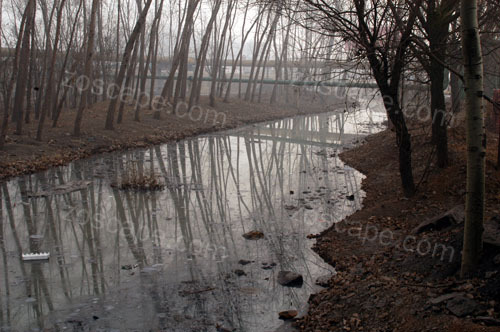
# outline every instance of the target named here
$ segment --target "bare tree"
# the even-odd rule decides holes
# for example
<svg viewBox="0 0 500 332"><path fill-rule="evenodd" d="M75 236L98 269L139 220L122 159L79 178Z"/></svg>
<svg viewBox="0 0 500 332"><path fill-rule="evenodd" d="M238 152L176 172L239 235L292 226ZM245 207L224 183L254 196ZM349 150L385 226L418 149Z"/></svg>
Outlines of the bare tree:
<svg viewBox="0 0 500 332"><path fill-rule="evenodd" d="M320 0L306 0L305 2L309 8L314 10L307 19L312 22L318 22L324 32L354 44L357 48L356 54L367 58L374 78L382 95L386 111L391 122L394 126L399 153L399 168L404 194L408 197L415 195L415 187L412 166L412 157L411 136L408 130L400 101L400 86L406 63L406 55L411 43L411 35L414 28L418 9L421 4L421 0L413 2L411 6L405 1L397 1L389 0L385 3L377 0L354 0L345 5L331 6Z"/></svg>
<svg viewBox="0 0 500 332"><path fill-rule="evenodd" d="M478 20L478 0L461 0L462 44L464 63L464 72L466 96L467 149L467 172L466 217L462 257L461 277L465 277L474 273L479 261L482 250L482 240L485 200L485 165L486 137L484 125L483 104L483 60Z"/></svg>
<svg viewBox="0 0 500 332"><path fill-rule="evenodd" d="M55 68L58 50L58 46L61 32L62 16L62 12L65 6L66 0L62 0L58 7L56 29L54 41L49 68L49 73L47 77L47 81L45 85L47 89L45 96L44 106L42 108L39 121L37 132L37 140L42 141L43 128L46 115L48 110L52 109L53 90L54 86L53 81L55 73ZM46 46L48 51L50 48L50 38L48 37ZM47 32L47 36L50 36L49 32Z"/></svg>
<svg viewBox="0 0 500 332"><path fill-rule="evenodd" d="M435 144L437 152L437 163L438 167L444 168L448 166L448 144L447 131L448 121L446 118L446 107L444 91L445 73L445 67L448 60L448 56L447 52L449 48L450 24L458 18L457 2L453 0L425 0L423 10L415 9L424 34L425 41L421 41L417 44L421 48L415 53L429 77L431 88L432 141ZM414 36L414 40L419 40L418 36Z"/></svg>
<svg viewBox="0 0 500 332"><path fill-rule="evenodd" d="M33 29L34 18L36 11L36 4L35 0L28 0L25 11L26 21L22 37L22 41L19 59L19 69L16 81L16 87L14 100L13 117L17 124L15 133L18 135L22 135L23 114L23 110L25 106L26 86L27 88L28 73L30 58L30 35Z"/></svg>
<svg viewBox="0 0 500 332"><path fill-rule="evenodd" d="M152 2L152 0L147 0L145 5L127 42L124 53L122 59L119 71L115 81L115 85L107 113L105 129L112 130L114 129L114 120L116 107L117 103L120 98L121 94L121 89L127 68L130 64L130 56L134 47L136 41L142 29L142 27L145 23L148 12Z"/></svg>
<svg viewBox="0 0 500 332"><path fill-rule="evenodd" d="M87 80L91 81L92 75L92 62L94 51L95 33L96 19L98 7L99 3L98 0L93 0L92 3L90 20L87 41L86 55L85 60L84 71L83 75ZM80 136L81 127L81 123L83 116L83 112L87 105L90 93L90 89L86 87L82 92L80 103L78 108L76 117L74 125L73 136Z"/></svg>

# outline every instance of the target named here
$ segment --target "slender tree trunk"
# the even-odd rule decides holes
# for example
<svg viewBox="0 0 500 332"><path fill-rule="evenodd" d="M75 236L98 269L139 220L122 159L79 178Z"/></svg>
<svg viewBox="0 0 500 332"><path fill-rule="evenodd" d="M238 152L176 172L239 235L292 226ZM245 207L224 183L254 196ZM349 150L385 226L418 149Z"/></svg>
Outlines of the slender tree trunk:
<svg viewBox="0 0 500 332"><path fill-rule="evenodd" d="M162 90L161 96L165 99L170 100L172 96L174 86L175 74L178 68L182 63L183 59L189 55L186 54L189 43L190 43L192 26L193 22L193 17L200 0L189 0L188 5L186 16L182 33L180 36L180 44L176 45L174 52L172 63L168 77L166 82ZM178 80L177 84L179 84L179 80L182 73L179 70Z"/></svg>
<svg viewBox="0 0 500 332"><path fill-rule="evenodd" d="M99 2L98 0L93 0L92 3L90 20L88 33L86 55L83 75L90 83L92 76L92 60L94 51L95 31L96 19ZM87 105L88 100L90 93L90 88L86 88L82 93L80 103L78 108L76 117L74 125L73 136L80 136L82 117L83 119L83 112Z"/></svg>
<svg viewBox="0 0 500 332"><path fill-rule="evenodd" d="M38 75L37 74L36 61L32 60L29 65L29 70L27 86L26 109L25 118L24 120L26 124L29 124L31 120L32 100L33 91L34 89L33 84L36 84L36 79ZM36 47L31 47L30 55L30 59L36 59ZM38 100L38 96L40 96L40 86L37 86L35 92L35 100ZM31 34L31 45L35 45L35 34ZM35 111L35 118L38 119L38 115Z"/></svg>
<svg viewBox="0 0 500 332"><path fill-rule="evenodd" d="M282 46L282 50L280 55L278 59L278 54L276 51L276 61L277 63L275 67L276 73L276 81L281 80L282 76L282 70L284 59L288 45L291 28L292 25L289 23L287 28L285 37L283 40ZM276 104L277 94L278 85L277 82L274 84L273 88L270 101L270 104Z"/></svg>
<svg viewBox="0 0 500 332"><path fill-rule="evenodd" d="M63 62L60 75L57 86L56 98L52 112L52 127L55 128L57 124L62 108L63 104L66 99L67 94L69 89L66 85L63 90L63 95L60 102L58 102L60 91L63 86L62 82L63 82L65 75L65 71L73 43L78 20L81 10L83 6L83 0L80 0L79 6L76 13L71 31L69 42L64 61ZM71 68L70 72L75 72L77 62L74 62Z"/></svg>
<svg viewBox="0 0 500 332"><path fill-rule="evenodd" d="M478 23L478 0L461 0L462 46L464 61L464 73L466 97L467 147L467 173L466 216L462 257L461 277L467 277L475 273L476 268L479 263L482 251L482 240L484 213L485 183L485 161L486 139L484 126L483 103L483 61Z"/></svg>
<svg viewBox="0 0 500 332"><path fill-rule="evenodd" d="M199 97L202 83L203 73L205 66L207 52L213 28L214 23L216 19L222 2L221 0L217 0L212 11L211 16L207 25L205 29L205 32L201 43L198 57L197 62L193 76L190 98L189 97L188 109L191 109L194 105L195 101L197 101Z"/></svg>
<svg viewBox="0 0 500 332"><path fill-rule="evenodd" d="M145 90L145 86L147 75L147 66L150 60L151 52L148 52L148 57L145 62L144 55L145 57L145 37L146 27L144 24L140 35L140 48L139 71L139 77L137 81L137 85L135 93L136 106L134 114L134 120L140 123L140 111L142 100L143 95ZM141 11L142 7L141 0L137 0L138 10ZM149 34L154 35L151 30Z"/></svg>
<svg viewBox="0 0 500 332"><path fill-rule="evenodd" d="M3 149L5 143L5 139L3 127L3 123L1 128L0 131L0 149ZM4 105L0 104L0 105L3 109L3 119L7 118L7 122L8 120L8 108L4 106L6 103L2 104ZM3 34L2 15L0 14L0 35L1 37ZM3 0L0 0L0 13L1 13L2 13L3 5ZM0 38L0 53L2 49L2 38Z"/></svg>
<svg viewBox="0 0 500 332"><path fill-rule="evenodd" d="M446 46L449 33L449 24L440 12L440 8L436 7L436 0L430 0L427 18L428 21L427 30L430 51L433 56L430 57L430 65L429 76L431 83L431 103L432 125L432 141L436 146L438 167L445 168L448 166L448 146L447 131L446 106L444 92L444 76L445 68L436 58L443 60L446 59Z"/></svg>
<svg viewBox="0 0 500 332"><path fill-rule="evenodd" d="M142 27L145 23L147 14L151 4L153 0L148 0L144 8L140 14L139 18L127 42L117 78L116 78L114 87L107 113L105 129L110 130L114 129L115 114L116 108L117 103L120 98L123 81L125 76L126 70L129 64L130 56L134 47L137 38L142 29Z"/></svg>
<svg viewBox="0 0 500 332"><path fill-rule="evenodd" d="M46 88L47 88L45 98L44 105L41 111L39 122L37 130L37 140L41 142L42 138L43 130L45 118L48 110L52 109L53 87L54 86L53 82L55 70L55 66L57 57L59 41L61 28L62 13L66 0L62 0L57 13L56 33L55 35L54 46L52 49L52 53L49 70L49 74L47 79Z"/></svg>
<svg viewBox="0 0 500 332"><path fill-rule="evenodd" d="M155 95L155 84L157 68L157 62L159 47L159 27L162 14L163 10L164 0L161 0L159 7L157 11L155 19L153 23L154 29L152 32L152 36L150 43L152 43L152 53L153 51L152 60L151 77L150 92L149 105L149 109L153 109L153 98ZM154 119L159 119L161 114L159 110L154 113Z"/></svg>
<svg viewBox="0 0 500 332"><path fill-rule="evenodd" d="M444 75L444 67L434 60L431 60L431 69L430 73L431 87L431 103L432 125L432 138L433 142L436 146L437 156L437 166L441 168L446 168L448 165L448 149L447 128L446 109L445 98L443 89Z"/></svg>
<svg viewBox="0 0 500 332"><path fill-rule="evenodd" d="M137 39L134 49L130 63L127 69L127 72L125 80L124 87L123 91L130 91L133 83L133 78L135 74L136 69L137 59L139 48L139 42ZM120 97L118 108L117 124L121 124L123 120L123 115L125 107L126 100L124 95ZM130 95L128 92L126 95Z"/></svg>
<svg viewBox="0 0 500 332"><path fill-rule="evenodd" d="M493 106L494 108L494 112L496 113L497 117L496 116L497 123L495 123L495 126L497 130L498 135L497 152L497 163L496 167L498 172L500 169L500 89L496 89L495 91L494 89L494 99L495 105Z"/></svg>
<svg viewBox="0 0 500 332"><path fill-rule="evenodd" d="M209 98L211 107L215 107L216 89L217 80L219 76L219 74L222 58L222 54L224 45L226 38L227 30L230 22L232 9L233 9L233 1L229 0L226 13L226 19L221 33L220 40L218 47L215 51L214 61L213 74Z"/></svg>
<svg viewBox="0 0 500 332"><path fill-rule="evenodd" d="M19 32L19 36L16 45L14 58L12 66L13 67L11 77L9 82L7 88L6 96L4 102L4 111L0 136L0 148L4 147L8 127L9 119L9 111L11 104L11 100L12 92L13 88L18 76L20 55L21 47L23 41L22 37L26 28L29 12L26 10L24 11L22 19Z"/></svg>
<svg viewBox="0 0 500 332"><path fill-rule="evenodd" d="M268 14L266 24L263 31L262 30L262 35L259 35L260 29L262 27L262 23L260 20L255 33L254 48L251 67L245 94L244 100L249 101L251 96L252 84L254 77L256 66L260 51L262 41L263 41L268 28L270 24L270 14Z"/></svg>
<svg viewBox="0 0 500 332"><path fill-rule="evenodd" d="M17 124L15 133L18 135L22 135L23 116L23 110L25 106L25 100L30 57L30 35L33 29L34 16L36 11L36 4L35 0L29 0L26 8L27 16L26 23L23 35L19 61L19 70L16 83L16 88L14 100L14 108L13 113Z"/></svg>

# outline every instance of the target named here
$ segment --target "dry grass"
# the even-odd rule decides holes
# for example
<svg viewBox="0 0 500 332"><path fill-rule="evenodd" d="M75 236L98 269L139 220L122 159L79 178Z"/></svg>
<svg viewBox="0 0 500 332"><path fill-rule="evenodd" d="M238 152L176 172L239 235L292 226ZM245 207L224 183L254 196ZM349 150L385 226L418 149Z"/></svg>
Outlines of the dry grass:
<svg viewBox="0 0 500 332"><path fill-rule="evenodd" d="M161 191L165 189L165 185L160 175L153 173L145 174L136 167L132 166L127 168L123 173L119 179L110 185L121 190L130 191Z"/></svg>

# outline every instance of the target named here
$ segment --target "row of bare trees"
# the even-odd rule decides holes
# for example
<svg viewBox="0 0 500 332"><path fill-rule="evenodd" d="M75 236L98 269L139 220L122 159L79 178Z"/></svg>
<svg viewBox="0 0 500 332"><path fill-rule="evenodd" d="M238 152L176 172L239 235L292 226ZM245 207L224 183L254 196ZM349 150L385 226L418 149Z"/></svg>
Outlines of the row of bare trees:
<svg viewBox="0 0 500 332"><path fill-rule="evenodd" d="M369 79L376 83L384 100L384 106L396 133L402 187L406 196L414 195L416 188L412 166L411 137L405 114L404 87L408 80L428 85L431 97L432 141L435 146L438 166L444 168L449 164L447 131L448 117L444 91L447 75L451 72L452 96L460 96L461 88L457 82L467 77L460 45L463 31L463 21L457 22L462 11L457 0L355 0L351 1L299 0L258 1L254 0L178 0L166 2L162 0L73 1L61 0L11 0L8 7L1 7L9 21L0 21L2 51L0 80L3 115L0 137L0 149L4 146L9 124L13 123L16 135L23 135L23 124L33 121L33 117L38 121L37 140L43 140L46 120L50 117L53 127L57 126L62 113L74 116L73 135L80 136L86 110L99 101L108 101L105 128L111 130L124 121L129 105L133 106L133 119L140 122L144 105L150 109L155 108L154 117L159 119L163 109L185 102L191 107L199 103L205 80L210 106L215 107L218 100L230 101L233 80L239 68L238 97L247 101L262 101L265 94L264 81L274 71L270 102L275 103L283 91L285 100L290 89L281 89L278 80L332 80L336 61L342 61L356 68L369 68ZM500 27L496 19L500 11L496 0L479 0L477 24L491 44L498 45ZM160 93L156 93L156 79L163 65L165 74ZM454 110L459 110L459 97L452 98Z"/></svg>
<svg viewBox="0 0 500 332"><path fill-rule="evenodd" d="M451 71L452 89L452 111L459 111L460 88L456 81L462 79L466 94L465 101L468 151L466 221L462 262L462 275L467 276L473 273L481 255L483 222L484 217L485 163L486 138L484 120L483 99L490 100L485 89L482 48L497 53L500 46L498 15L498 2L486 0L467 1L431 0L408 1L404 0L360 0L331 2L320 0L307 0L302 3L293 1L291 8L300 8L302 20L311 24L331 38L354 44L351 59L367 59L373 76L384 99L385 108L396 133L399 156L399 168L403 190L406 196L413 196L416 190L412 167L412 155L411 136L408 128L403 95L404 77L410 77L414 80L426 83L430 86L432 123L432 142L435 146L438 166L444 169L449 164L447 131L449 118L444 93L447 73ZM481 42L480 33L488 43Z"/></svg>
<svg viewBox="0 0 500 332"><path fill-rule="evenodd" d="M2 47L0 66L2 70L0 77L3 120L0 135L0 148L4 146L10 123L14 126L16 135L25 134L24 124L37 121L36 140L43 141L49 119L53 129L60 124L61 115L69 115L74 119L73 134L79 136L86 117L86 110L101 101L108 101L105 128L111 130L122 122L129 108L133 108L133 119L140 122L142 108L157 109L154 118L159 118L164 105L175 106L181 101L189 103L190 107L198 103L202 94L209 95L210 106L215 107L218 99L228 102L232 95L232 80L246 78L238 83L238 97L248 101L261 101L266 93L272 94L271 103L277 102L279 93L286 91L275 84L271 92L264 89L263 81L267 78L284 79L296 79L298 70L289 64L303 62L303 71L318 72L317 68L313 70L314 46L326 46L320 34L315 34L299 26L292 26L292 21L284 12L285 2L221 0L135 0L100 1L92 0L53 0L28 1L12 0L3 10L5 19L0 24Z"/></svg>

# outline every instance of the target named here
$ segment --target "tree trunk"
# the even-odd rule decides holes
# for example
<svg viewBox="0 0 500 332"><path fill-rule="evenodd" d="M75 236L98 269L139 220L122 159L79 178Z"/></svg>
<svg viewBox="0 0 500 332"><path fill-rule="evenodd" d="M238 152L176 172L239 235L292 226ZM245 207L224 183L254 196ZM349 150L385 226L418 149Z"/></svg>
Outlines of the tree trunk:
<svg viewBox="0 0 500 332"><path fill-rule="evenodd" d="M245 22L243 25L242 36L243 36L240 48L235 60L234 58L231 73L228 82L228 86L224 98L224 102L229 102L231 90L232 81L239 63L240 63L240 75L239 77L240 81L238 85L239 87L239 98L241 98L241 83L242 75L241 70L242 56L244 48L245 43L249 35L253 28L258 22L258 18L257 17L245 34ZM248 4L248 0L247 5L245 11L244 22L246 19ZM258 16L260 16L261 12L260 10Z"/></svg>
<svg viewBox="0 0 500 332"><path fill-rule="evenodd" d="M437 8L437 0L431 0L428 7L426 28L428 36L430 52L431 52L430 61L429 76L431 83L431 103L432 125L432 141L436 147L437 153L437 166L445 169L448 165L448 147L447 130L446 107L444 92L445 67L436 59L446 60L446 46L449 33L449 24L447 19L443 15L441 7Z"/></svg>
<svg viewBox="0 0 500 332"><path fill-rule="evenodd" d="M61 27L62 13L66 0L62 0L58 10L57 16L56 31L54 43L54 47L52 49L52 53L49 70L49 74L46 85L47 89L43 108L42 108L38 125L37 132L37 140L40 141L42 140L43 129L45 118L47 114L47 111L52 109L53 86L53 82L59 42L60 36Z"/></svg>
<svg viewBox="0 0 500 332"><path fill-rule="evenodd" d="M432 125L432 140L436 147L437 155L437 166L441 168L446 168L448 165L448 149L447 126L445 97L443 89L444 73L444 67L434 60L431 60L430 81L431 79L431 103Z"/></svg>
<svg viewBox="0 0 500 332"><path fill-rule="evenodd" d="M216 89L217 80L219 76L219 73L222 59L222 55L225 39L226 41L226 35L230 20L233 7L233 3L232 0L229 0L227 9L226 14L226 18L220 38L219 46L213 51L215 52L212 79L209 97L210 105L211 107L215 107Z"/></svg>
<svg viewBox="0 0 500 332"><path fill-rule="evenodd" d="M389 96L388 101L385 105L386 110L388 110L388 116L395 129L398 151L399 168L403 191L406 197L412 197L415 193L416 189L414 183L412 168L412 159L411 152L412 154L411 136L409 133L403 113L398 101L398 92L387 92L381 91L384 96Z"/></svg>
<svg viewBox="0 0 500 332"><path fill-rule="evenodd" d="M132 57L129 62L127 73L125 78L125 82L123 87L123 91L129 91L129 90L133 84L133 78L135 74L138 53L139 47L139 41L136 41L133 52ZM127 101L123 95L119 99L118 111L117 124L121 124L123 120L123 115L125 107L125 104ZM122 94L120 93L119 97Z"/></svg>
<svg viewBox="0 0 500 332"><path fill-rule="evenodd" d="M187 45L189 45L192 28L193 21L193 17L200 0L190 0L188 4L187 12L185 22L180 40L180 45L176 45L173 58L172 63L168 77L161 94L162 98L169 100L171 99L174 85L175 74L183 59L187 58ZM179 84L180 77L178 77L178 80L177 84ZM178 76L181 76L180 71Z"/></svg>
<svg viewBox="0 0 500 332"><path fill-rule="evenodd" d="M152 37L150 41L150 46L152 49L152 61L150 87L150 95L148 108L152 110L152 105L153 99L155 95L155 85L157 66L157 60L159 48L159 26L163 10L164 0L161 0L159 7L157 10L155 18L153 24L152 33L151 31ZM160 116L160 111L154 113L154 118L159 120Z"/></svg>
<svg viewBox="0 0 500 332"><path fill-rule="evenodd" d="M467 156L466 221L465 222L461 272L461 277L468 277L474 273L481 257L484 210L485 182L485 161L486 139L484 125L483 106L483 62L479 32L477 0L461 0L462 46L464 61L464 74L466 98Z"/></svg>
<svg viewBox="0 0 500 332"><path fill-rule="evenodd" d="M92 71L92 61L94 49L95 31L96 19L99 2L98 0L93 0L92 3L90 20L88 33L86 55L85 60L83 77L91 83ZM90 92L90 86L82 91L80 103L78 108L76 117L74 125L73 136L79 136L81 128L81 123L83 116L83 112L87 105L88 100Z"/></svg>
<svg viewBox="0 0 500 332"><path fill-rule="evenodd" d="M203 36L195 69L193 76L191 91L188 106L188 110L191 110L195 103L199 98L201 90L202 83L203 73L205 66L207 52L213 28L213 25L217 17L222 1L216 1L212 10L211 16L205 30L204 36Z"/></svg>
<svg viewBox="0 0 500 332"><path fill-rule="evenodd" d="M75 33L81 10L83 6L83 0L80 0L79 6L75 15L73 26L72 26L66 53L61 69L60 76L57 85L56 98L52 112L52 127L55 128L57 124L63 104L66 98L69 89L66 85L63 90L63 95L59 103L57 99L60 93L61 88L63 88L63 82L65 74L65 70L67 66L69 55L70 55L74 39ZM69 72L74 72L76 68L77 62L74 62Z"/></svg>
<svg viewBox="0 0 500 332"><path fill-rule="evenodd" d="M452 111L452 116L454 116L460 112L462 107L462 83L457 75L453 73L451 73L450 80L451 91Z"/></svg>
<svg viewBox="0 0 500 332"><path fill-rule="evenodd" d="M23 109L25 105L26 88L30 57L30 35L32 31L36 6L35 0L29 0L25 10L26 14L26 22L22 38L22 43L19 61L19 70L16 82L16 88L14 102L13 116L17 124L15 133L18 135L22 135L23 113Z"/></svg>
<svg viewBox="0 0 500 332"><path fill-rule="evenodd" d="M127 42L117 78L116 78L112 96L111 95L111 100L108 108L105 126L105 129L110 130L114 130L114 120L116 108L117 103L120 98L122 86L126 70L128 66L131 53L134 47L137 38L142 29L142 27L145 23L147 14L151 4L153 0L148 0L144 8L140 14L139 18Z"/></svg>

